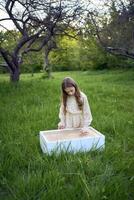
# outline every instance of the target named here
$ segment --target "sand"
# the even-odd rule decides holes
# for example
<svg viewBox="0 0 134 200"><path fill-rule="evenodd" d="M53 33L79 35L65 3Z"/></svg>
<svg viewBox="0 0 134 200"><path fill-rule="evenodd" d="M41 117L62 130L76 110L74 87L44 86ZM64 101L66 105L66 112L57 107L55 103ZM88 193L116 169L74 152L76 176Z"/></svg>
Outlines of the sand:
<svg viewBox="0 0 134 200"><path fill-rule="evenodd" d="M88 133L83 134L79 131L75 132L77 131L72 132L74 131L64 131L66 132L62 131L61 133L45 133L45 136L48 141L57 141L61 140L59 141L70 139L83 138L88 137L92 137L96 135L95 131L91 130L89 130Z"/></svg>

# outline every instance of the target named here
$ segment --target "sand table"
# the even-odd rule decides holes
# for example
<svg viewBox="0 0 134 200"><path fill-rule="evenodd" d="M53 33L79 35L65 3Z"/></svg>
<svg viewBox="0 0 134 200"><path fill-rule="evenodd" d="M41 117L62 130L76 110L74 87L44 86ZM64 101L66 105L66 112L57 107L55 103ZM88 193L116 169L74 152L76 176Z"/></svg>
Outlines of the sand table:
<svg viewBox="0 0 134 200"><path fill-rule="evenodd" d="M92 127L89 127L88 132L84 134L81 133L81 128L71 129L63 129L57 130L59 129L52 130L40 131L40 145L43 152L46 153L51 154L53 151L60 152L61 150L71 152L88 151L94 149L104 149L105 145L105 136Z"/></svg>
<svg viewBox="0 0 134 200"><path fill-rule="evenodd" d="M63 131L55 133L45 133L45 137L46 137L48 141L55 141L59 140L57 141L62 140L60 141L64 140L73 139L79 138L92 137L96 135L95 131L91 130L87 131L89 132L87 133L82 134L80 131L80 130L75 131L77 130L73 131Z"/></svg>

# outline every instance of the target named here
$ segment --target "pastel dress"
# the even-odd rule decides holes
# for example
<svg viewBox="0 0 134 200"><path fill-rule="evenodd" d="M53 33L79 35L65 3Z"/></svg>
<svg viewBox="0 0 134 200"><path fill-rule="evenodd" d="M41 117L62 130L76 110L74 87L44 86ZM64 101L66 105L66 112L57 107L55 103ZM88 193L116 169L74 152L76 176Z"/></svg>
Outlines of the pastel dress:
<svg viewBox="0 0 134 200"><path fill-rule="evenodd" d="M91 109L90 108L87 97L83 92L79 92L81 93L81 97L83 102L83 107L81 111L79 108L76 99L74 95L73 96L69 96L67 97L66 110L66 114L64 114L64 108L63 103L61 103L60 108L59 115L60 121L58 125L58 126L62 125L66 127L64 128L83 128L83 130L87 130L91 123L92 119Z"/></svg>

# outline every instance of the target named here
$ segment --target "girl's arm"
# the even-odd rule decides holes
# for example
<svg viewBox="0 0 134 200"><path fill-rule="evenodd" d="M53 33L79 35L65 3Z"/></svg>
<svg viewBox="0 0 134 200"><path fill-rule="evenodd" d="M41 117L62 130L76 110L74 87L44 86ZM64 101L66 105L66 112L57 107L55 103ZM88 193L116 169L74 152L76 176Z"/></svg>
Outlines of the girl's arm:
<svg viewBox="0 0 134 200"><path fill-rule="evenodd" d="M61 104L59 113L59 117L60 121L58 124L58 128L65 128L65 120L64 107L62 102Z"/></svg>
<svg viewBox="0 0 134 200"><path fill-rule="evenodd" d="M83 110L83 130L85 130L86 131L90 125L92 121L92 116L91 111L88 100L86 95L84 95Z"/></svg>

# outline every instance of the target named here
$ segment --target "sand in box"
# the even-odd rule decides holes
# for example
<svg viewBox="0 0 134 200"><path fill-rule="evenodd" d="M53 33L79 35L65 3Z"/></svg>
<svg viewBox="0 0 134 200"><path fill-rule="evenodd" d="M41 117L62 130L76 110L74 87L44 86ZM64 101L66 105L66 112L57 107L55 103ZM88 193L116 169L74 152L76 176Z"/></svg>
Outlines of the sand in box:
<svg viewBox="0 0 134 200"><path fill-rule="evenodd" d="M57 132L59 133L45 133L45 136L48 141L57 141L61 140L59 141L66 140L79 138L88 137L92 137L96 135L96 133L92 130L90 130L86 133L83 134L79 131L81 130L69 131L64 131L64 129L61 133Z"/></svg>

